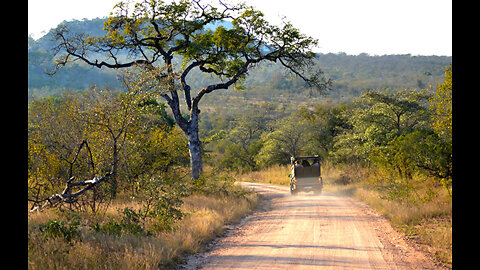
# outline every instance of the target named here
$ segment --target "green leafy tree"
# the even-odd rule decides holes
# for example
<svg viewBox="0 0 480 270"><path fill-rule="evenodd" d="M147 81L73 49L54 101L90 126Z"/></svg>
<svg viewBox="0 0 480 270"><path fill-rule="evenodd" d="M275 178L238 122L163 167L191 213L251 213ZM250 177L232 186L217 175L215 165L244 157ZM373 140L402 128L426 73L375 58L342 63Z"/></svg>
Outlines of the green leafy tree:
<svg viewBox="0 0 480 270"><path fill-rule="evenodd" d="M345 105L341 104L336 104L326 103L326 104L318 104L313 112L305 108L302 108L296 113L301 117L307 121L310 125L309 129L311 133L311 138L308 144L307 148L309 152L319 155L322 160L328 157L333 149L334 139L340 133L343 128L348 128L347 120L342 117L342 114L345 109Z"/></svg>
<svg viewBox="0 0 480 270"><path fill-rule="evenodd" d="M230 130L223 140L218 143L218 149L223 155L220 162L221 167L237 170L241 169L248 170L253 170L257 169L257 164L255 159L262 146L261 137L263 133L271 131L271 127L270 123L277 117L276 106L268 103L264 103L257 106L249 106L240 112L240 115L236 116L234 122L234 127Z"/></svg>
<svg viewBox="0 0 480 270"><path fill-rule="evenodd" d="M291 156L298 156L304 154L315 154L313 153L306 153L307 147L311 138L311 125L297 114L293 114L276 122L273 126L273 131L266 133L262 136L263 145L256 158L258 164L262 167L274 164L285 164L289 161Z"/></svg>
<svg viewBox="0 0 480 270"><path fill-rule="evenodd" d="M377 91L365 91L362 96L363 106L367 106L368 108L363 116L363 121L370 122L379 128L387 130L388 129L400 132L409 130L426 124L428 120L428 111L426 108L427 101L430 96L425 90L421 91L413 90L402 90L392 94L384 93Z"/></svg>
<svg viewBox="0 0 480 270"><path fill-rule="evenodd" d="M431 129L419 128L412 132L398 136L385 146L376 147L371 153L370 158L376 165L385 168L391 172L395 171L400 178L399 179L404 180L407 186L415 173L422 173L437 179L439 184L446 188L449 193L452 179L452 170L451 145L443 139Z"/></svg>
<svg viewBox="0 0 480 270"><path fill-rule="evenodd" d="M375 147L385 146L397 137L412 131L416 128L424 127L428 126L429 115L427 104L429 96L426 91L407 90L403 90L395 93L385 93L377 91L368 91L363 93L361 98L356 100L353 107L345 111L343 117L348 120L348 126L352 127L345 129L343 133L339 135L335 138L335 158L339 161L368 163L370 154Z"/></svg>
<svg viewBox="0 0 480 270"><path fill-rule="evenodd" d="M310 86L322 90L326 88L330 82L324 79L320 70L315 68L315 55L310 49L318 43L315 39L302 34L289 23L285 23L280 27L269 24L264 18L263 13L243 4L235 5L228 5L220 1L218 6L204 4L199 0L182 0L165 3L161 1L152 0L136 3L133 8L126 2L119 2L105 24L106 35L100 37L90 36L84 33L73 34L65 27L58 28L54 36L58 43L55 49L57 69L72 61L81 60L90 65L99 68L128 68L134 66L143 66L145 70L152 70L159 66L163 67L162 71L155 76L162 82L157 85L157 93L166 100L173 113L176 122L189 139L191 174L193 179L198 179L203 167L201 152L201 142L198 134L199 104L203 97L209 93L241 83L246 77L249 71L261 62L279 62L286 69L302 79ZM191 89L189 77L193 69L212 76L218 80L199 89ZM224 23L227 19L232 21L232 27L219 26L214 30L208 29L210 25ZM180 106L180 92L185 102L188 118L184 118ZM126 52L131 56L126 59L120 59L119 52ZM181 59L182 65L175 65L174 59ZM102 58L98 54L107 56Z"/></svg>
<svg viewBox="0 0 480 270"><path fill-rule="evenodd" d="M448 191L451 184L453 175L452 158L452 148L451 141L446 140L437 134L437 133L427 129L419 129L407 135L405 139L408 146L407 153L406 154L410 155L416 167L418 167L425 174L436 177L439 181Z"/></svg>
<svg viewBox="0 0 480 270"><path fill-rule="evenodd" d="M438 84L437 88L435 93L430 100L431 102L431 106L430 108L433 112L433 128L440 134L449 138L451 138L452 130L452 101L453 96L452 73L452 64L450 67L445 69L445 80L442 84Z"/></svg>

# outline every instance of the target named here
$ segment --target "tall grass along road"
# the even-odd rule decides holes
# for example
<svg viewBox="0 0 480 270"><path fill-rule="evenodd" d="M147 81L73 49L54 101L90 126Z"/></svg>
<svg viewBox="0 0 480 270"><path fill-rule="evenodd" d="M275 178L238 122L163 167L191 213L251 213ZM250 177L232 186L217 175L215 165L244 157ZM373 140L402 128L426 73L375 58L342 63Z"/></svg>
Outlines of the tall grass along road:
<svg viewBox="0 0 480 270"><path fill-rule="evenodd" d="M399 234L395 232L387 221L364 204L351 198L325 192L319 196L307 193L291 197L288 187L278 185L242 182L241 185L248 189L253 189L265 199L259 205L260 209L246 219L242 226L218 242L212 250L200 256L192 257L184 267L190 269L347 269L441 269L421 253L417 252L405 242Z"/></svg>

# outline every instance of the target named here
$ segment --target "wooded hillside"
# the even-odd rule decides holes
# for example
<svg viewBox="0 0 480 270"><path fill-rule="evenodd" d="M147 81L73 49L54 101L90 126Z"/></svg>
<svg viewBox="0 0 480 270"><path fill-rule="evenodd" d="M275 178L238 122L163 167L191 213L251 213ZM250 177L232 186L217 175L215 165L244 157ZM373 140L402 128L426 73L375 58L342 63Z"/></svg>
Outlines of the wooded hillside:
<svg viewBox="0 0 480 270"><path fill-rule="evenodd" d="M443 71L442 66L448 66L453 61L451 56L428 56L392 55L372 56L365 54L356 55L338 54L317 54L318 65L333 82L332 89L326 93L326 97L330 98L334 101L347 101L359 96L363 90L372 89L389 89L398 90L412 88L422 89L430 85L434 85L443 79ZM55 76L46 75L46 71L53 69L53 63L51 50L55 45L50 32L38 40L28 39L28 99L60 94L67 89L83 90L94 84L100 87L121 88L121 83L116 79L117 71L107 69L95 69L78 61L70 66L58 71ZM231 89L208 96L202 101L210 106L220 99L223 103L230 99L247 98L254 101L274 101L283 103L312 101L318 101L318 94L305 87L301 80L287 76L279 64L261 64L251 72L243 84L243 88L248 89L248 96L244 91ZM60 25L67 25L74 32L101 35L104 19L97 18L90 20L64 22ZM197 71L191 79L192 89L199 88L211 79ZM226 22L224 27L228 27L230 22Z"/></svg>

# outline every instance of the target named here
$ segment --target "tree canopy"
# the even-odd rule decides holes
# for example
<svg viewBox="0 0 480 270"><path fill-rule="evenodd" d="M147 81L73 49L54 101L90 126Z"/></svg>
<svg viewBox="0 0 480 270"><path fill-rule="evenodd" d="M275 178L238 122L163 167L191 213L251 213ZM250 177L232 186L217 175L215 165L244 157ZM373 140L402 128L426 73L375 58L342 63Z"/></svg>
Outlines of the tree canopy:
<svg viewBox="0 0 480 270"><path fill-rule="evenodd" d="M72 34L67 27L59 27L54 36L58 43L54 51L57 56L55 62L57 69L72 61L81 60L89 65L99 68L111 68L115 69L142 66L144 70L161 69L154 75L159 81L156 91L170 106L176 122L188 137L191 157L192 177L197 179L202 168L198 130L199 101L207 94L220 89L227 89L231 86L242 82L250 70L263 61L279 63L289 71L302 79L308 85L322 91L330 85L330 80L324 78L321 70L315 67L315 54L310 50L317 44L317 40L302 34L287 21L281 26L273 26L265 20L263 13L245 4L231 5L219 1L217 5L203 3L199 0L182 0L165 3L161 1L152 0L135 3L133 7L126 1L119 2L104 25L105 35L98 37L86 33ZM217 81L192 91L189 81L189 74L195 69L215 77ZM230 19L233 26L229 29L220 25L214 31L206 27L213 23L220 23ZM181 110L179 92L182 93L189 116L188 120L184 118ZM183 63L179 66L172 61L176 57L180 57ZM129 57L120 60L120 52L127 52Z"/></svg>

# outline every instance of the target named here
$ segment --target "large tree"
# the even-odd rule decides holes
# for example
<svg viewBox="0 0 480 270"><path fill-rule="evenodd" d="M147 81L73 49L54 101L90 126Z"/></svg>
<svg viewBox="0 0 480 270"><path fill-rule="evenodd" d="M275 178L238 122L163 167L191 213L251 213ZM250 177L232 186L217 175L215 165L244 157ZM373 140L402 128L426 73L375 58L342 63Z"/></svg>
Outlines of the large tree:
<svg viewBox="0 0 480 270"><path fill-rule="evenodd" d="M161 97L165 99L172 111L176 122L189 139L192 178L197 179L202 170L201 143L198 135L199 103L204 95L220 89L227 89L231 86L242 82L250 69L262 62L268 61L281 63L287 70L304 80L310 87L322 90L329 86L330 81L323 78L321 70L315 68L315 55L311 50L317 44L317 40L302 34L288 22L284 22L282 26L273 26L265 20L263 13L243 4L231 5L222 2L206 4L198 0L175 0L170 3L154 0L145 0L133 5L126 1L119 2L104 25L105 35L100 37L91 36L86 33L71 33L66 27L61 27L56 30L55 38L59 44L54 48L56 68L61 68L70 61L81 60L94 67L119 69L140 66L149 71L156 69L161 70L155 73L158 80L158 91ZM200 89L191 89L188 76L196 69L217 79L217 83L206 85ZM184 99L185 104L182 108L188 110L188 118L184 117L181 111L180 98ZM119 57L127 52L129 57Z"/></svg>

